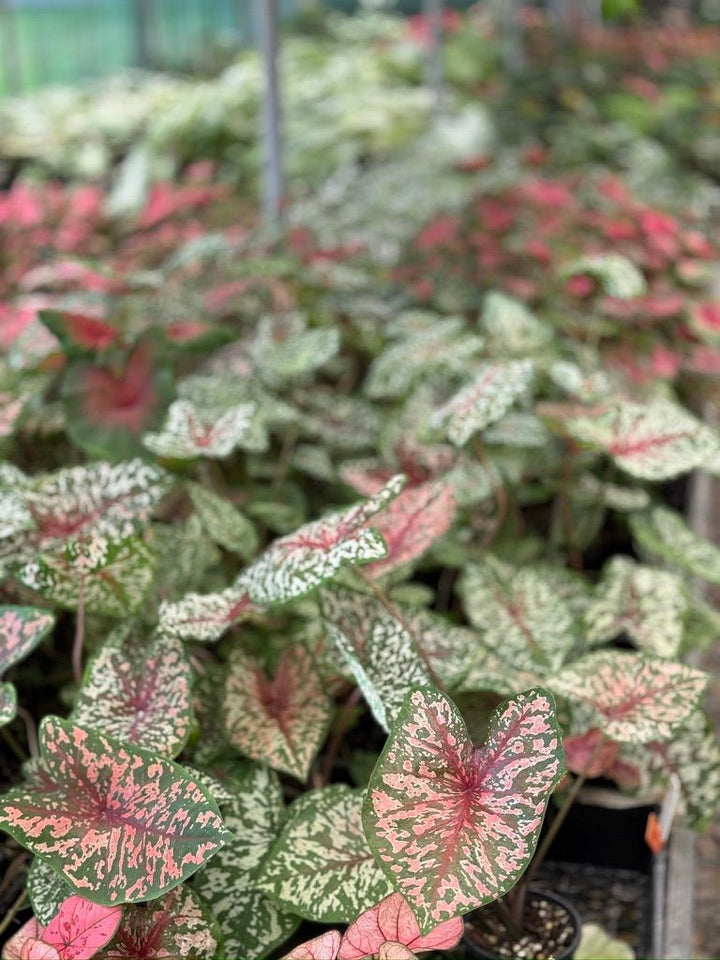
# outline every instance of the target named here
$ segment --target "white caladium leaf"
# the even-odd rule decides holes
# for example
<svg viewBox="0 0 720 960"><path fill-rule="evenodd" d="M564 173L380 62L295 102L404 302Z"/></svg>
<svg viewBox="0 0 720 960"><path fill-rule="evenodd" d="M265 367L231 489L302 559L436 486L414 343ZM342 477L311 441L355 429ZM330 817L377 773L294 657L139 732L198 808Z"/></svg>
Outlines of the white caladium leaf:
<svg viewBox="0 0 720 960"><path fill-rule="evenodd" d="M26 657L47 635L54 624L54 617L46 611L36 607L8 606L0 606L0 676L13 665Z"/></svg>
<svg viewBox="0 0 720 960"><path fill-rule="evenodd" d="M152 582L154 574L154 556L138 536L119 541L97 536L82 540L68 540L62 550L56 553L45 553L20 569L17 575L22 582L60 606L71 609L77 609L81 593L86 609L116 617L123 617L139 609Z"/></svg>
<svg viewBox="0 0 720 960"><path fill-rule="evenodd" d="M142 635L133 631L124 631L110 637L88 666L83 684L70 717L81 726L98 730L118 739L171 758L177 755L185 744L191 721L191 670L181 640L169 636L158 637L148 643Z"/></svg>
<svg viewBox="0 0 720 960"><path fill-rule="evenodd" d="M383 558L387 553L385 542L377 532L367 526L372 517L385 508L401 491L405 482L404 475L396 475L373 497L361 503L303 526L295 532L277 540L244 572L243 579L252 600L261 604L282 603L306 594L331 578L346 564L366 563Z"/></svg>
<svg viewBox="0 0 720 960"><path fill-rule="evenodd" d="M303 434L315 438L328 447L352 451L376 447L382 422L378 412L372 404L360 397L352 395L346 395L316 386L310 390L296 393L295 398L302 411L300 422Z"/></svg>
<svg viewBox="0 0 720 960"><path fill-rule="evenodd" d="M665 561L672 566L712 583L720 583L720 550L713 544L699 537L688 525L681 515L670 508L659 506L645 513L633 515L629 519L630 528L634 539L643 556Z"/></svg>
<svg viewBox="0 0 720 960"><path fill-rule="evenodd" d="M578 632L572 610L552 579L536 568L503 569L492 563L468 564L459 584L459 590L467 614L472 624L481 633L483 644L489 649L498 652L518 669L551 673L562 664L574 645Z"/></svg>
<svg viewBox="0 0 720 960"><path fill-rule="evenodd" d="M47 925L58 912L61 904L72 894L72 890L47 862L35 856L29 870L27 883L29 899L35 916L42 925Z"/></svg>
<svg viewBox="0 0 720 960"><path fill-rule="evenodd" d="M12 721L16 715L17 709L17 693L16 689L12 683L4 682L0 682L0 726L8 723Z"/></svg>
<svg viewBox="0 0 720 960"><path fill-rule="evenodd" d="M194 888L203 898L219 922L223 936L225 956L230 957L255 957L264 956L293 932L299 922L297 917L285 911L264 896L257 886L261 865L279 833L284 809L282 788L276 774L265 766L249 764L242 772L226 781L232 795L230 801L223 805L223 819L232 837L206 868L195 875Z"/></svg>
<svg viewBox="0 0 720 960"><path fill-rule="evenodd" d="M530 690L501 705L491 719L486 743L478 748L473 747L461 716L451 700L433 688L418 688L409 694L370 779L363 814L365 832L375 856L395 888L401 892L417 916L421 932L427 933L438 923L463 914L502 895L516 883L534 853L549 795L565 773L561 740L552 697L541 689Z"/></svg>
<svg viewBox="0 0 720 960"><path fill-rule="evenodd" d="M687 609L687 598L682 580L672 573L637 564L627 557L615 556L606 566L594 600L584 613L588 642L592 644L604 643L625 632L643 649L662 657L674 657L678 652L682 640L685 614Z"/></svg>
<svg viewBox="0 0 720 960"><path fill-rule="evenodd" d="M641 654L608 649L589 654L570 667L564 669L550 681L554 690L591 708L594 722L608 737L620 743L643 743L668 740L698 707L708 682L708 675L683 664Z"/></svg>
<svg viewBox="0 0 720 960"><path fill-rule="evenodd" d="M341 343L340 331L334 327L306 329L303 319L294 314L289 317L265 317L260 321L256 335L250 349L250 357L259 376L269 387L276 387L308 379L311 374L329 362L339 351Z"/></svg>
<svg viewBox="0 0 720 960"><path fill-rule="evenodd" d="M517 411L510 411L504 417L488 428L484 435L484 442L488 444L531 449L544 449L550 441L550 433L540 419L533 414Z"/></svg>
<svg viewBox="0 0 720 960"><path fill-rule="evenodd" d="M605 291L609 296L626 299L641 296L646 291L646 282L644 276L632 262L622 255L611 253L586 256L574 261L563 269L563 276L586 275L594 277L602 284Z"/></svg>
<svg viewBox="0 0 720 960"><path fill-rule="evenodd" d="M246 560L253 556L257 550L257 535L253 524L227 500L197 483L189 482L186 486L187 491L204 528L213 541L228 550L236 553Z"/></svg>
<svg viewBox="0 0 720 960"><path fill-rule="evenodd" d="M604 372L597 370L586 372L575 363L565 360L560 360L552 363L548 369L549 376L555 384L567 393L584 403L592 403L604 401L612 389L611 382Z"/></svg>
<svg viewBox="0 0 720 960"><path fill-rule="evenodd" d="M584 415L570 416L563 420L562 428L577 440L609 454L617 465L636 478L654 481L670 479L702 465L720 443L717 434L676 404L661 399L645 404L623 401L595 408Z"/></svg>
<svg viewBox="0 0 720 960"><path fill-rule="evenodd" d="M462 446L475 434L501 418L510 408L517 398L527 391L534 375L534 367L530 359L486 364L481 365L473 382L463 388L442 407L433 413L430 419L430 427L443 430L454 445Z"/></svg>
<svg viewBox="0 0 720 960"><path fill-rule="evenodd" d="M538 319L523 303L501 292L493 291L486 295L483 307L482 324L488 335L489 345L493 353L498 355L525 354L539 350L546 346L553 336L552 328Z"/></svg>
<svg viewBox="0 0 720 960"><path fill-rule="evenodd" d="M585 502L592 506L601 503L613 510L624 513L644 510L650 506L651 499L647 490L635 487L627 487L616 484L602 482L592 474L586 473L579 477L573 495L578 502Z"/></svg>
<svg viewBox="0 0 720 960"><path fill-rule="evenodd" d="M219 639L232 625L260 612L260 608L252 603L241 576L232 587L220 592L209 594L190 593L177 603L161 603L159 613L159 633L166 635L175 636L187 641L213 642Z"/></svg>
<svg viewBox="0 0 720 960"><path fill-rule="evenodd" d="M458 687L457 692L489 691L503 697L511 696L519 689L528 689L541 685L546 672L538 669L523 669L513 665L512 669L508 669L508 663L504 656L478 645L475 656Z"/></svg>
<svg viewBox="0 0 720 960"><path fill-rule="evenodd" d="M0 538L6 540L24 532L34 530L35 522L28 506L21 492L17 490L0 488ZM4 543L0 549L0 559L13 554L8 544ZM20 542L25 538L20 537Z"/></svg>
<svg viewBox="0 0 720 960"><path fill-rule="evenodd" d="M325 691L312 657L303 646L295 646L287 649L281 657L274 676L269 679L259 662L241 649L234 650L230 659L225 694L224 712L226 729L229 741L247 756L286 772L304 781L314 758L326 736L332 711L332 704Z"/></svg>
<svg viewBox="0 0 720 960"><path fill-rule="evenodd" d="M262 867L259 888L284 908L302 917L320 922L350 922L359 912L373 905L392 891L392 886L374 859L363 831L361 815L364 793L340 784L309 792L294 802L290 808L282 832Z"/></svg>
<svg viewBox="0 0 720 960"><path fill-rule="evenodd" d="M173 401L169 408L166 420L161 431L146 433L143 438L144 446L159 457L180 460L202 457L220 459L227 457L237 448L245 445L246 439L253 433L253 418L257 406L251 402L230 407L217 417L202 410L186 400Z"/></svg>

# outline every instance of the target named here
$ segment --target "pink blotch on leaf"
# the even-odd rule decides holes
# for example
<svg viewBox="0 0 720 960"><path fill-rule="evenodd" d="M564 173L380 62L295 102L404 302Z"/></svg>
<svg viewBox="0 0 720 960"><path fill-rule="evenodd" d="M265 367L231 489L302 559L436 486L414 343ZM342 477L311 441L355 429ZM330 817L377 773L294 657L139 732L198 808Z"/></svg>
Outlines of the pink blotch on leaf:
<svg viewBox="0 0 720 960"><path fill-rule="evenodd" d="M578 774L584 774L591 778L601 776L616 762L620 749L620 745L610 740L597 728L593 728L583 735L565 737L564 742L566 758L566 764L569 771Z"/></svg>
<svg viewBox="0 0 720 960"><path fill-rule="evenodd" d="M82 380L82 405L84 416L91 422L123 427L136 434L141 433L148 418L154 410L158 398L153 381L153 367L150 347L146 344L141 344L133 351L121 373L117 374L107 367L97 366L86 368Z"/></svg>

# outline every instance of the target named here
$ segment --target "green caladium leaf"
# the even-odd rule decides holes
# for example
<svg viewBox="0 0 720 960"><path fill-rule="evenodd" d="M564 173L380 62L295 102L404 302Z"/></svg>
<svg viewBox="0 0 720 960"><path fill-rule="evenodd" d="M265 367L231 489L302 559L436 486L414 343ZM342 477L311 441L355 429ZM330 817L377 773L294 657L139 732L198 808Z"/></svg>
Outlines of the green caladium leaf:
<svg viewBox="0 0 720 960"><path fill-rule="evenodd" d="M564 391L584 403L592 404L604 401L612 389L612 384L607 375L602 371L594 369L586 373L578 364L565 360L559 360L551 364L548 369L551 380Z"/></svg>
<svg viewBox="0 0 720 960"><path fill-rule="evenodd" d="M156 637L151 643L132 631L120 631L118 636L113 635L90 662L71 716L78 725L94 729L121 740L171 758L180 752L188 735L191 719L191 670L181 641L169 636Z"/></svg>
<svg viewBox="0 0 720 960"><path fill-rule="evenodd" d="M244 447L248 438L254 435L253 418L257 409L255 403L242 403L225 409L221 415L215 416L192 405L188 400L176 400L169 407L166 419L160 431L147 433L143 436L143 445L158 456L166 459L185 460L200 457L219 459L229 456L235 449ZM253 441L251 448L256 447Z"/></svg>
<svg viewBox="0 0 720 960"><path fill-rule="evenodd" d="M241 576L232 587L220 592L211 594L202 594L190 593L177 603L161 603L159 614L159 633L166 635L175 636L185 640L203 642L213 642L219 639L232 625L260 612L260 608L252 603Z"/></svg>
<svg viewBox="0 0 720 960"><path fill-rule="evenodd" d="M152 899L180 884L217 851L228 838L215 803L203 789L176 764L148 752L51 716L44 718L39 731L40 762L31 782L6 792L0 812L0 827L49 863L77 893L94 902L109 905Z"/></svg>
<svg viewBox="0 0 720 960"><path fill-rule="evenodd" d="M630 528L634 539L643 556L665 561L672 566L712 583L720 583L720 550L710 542L701 538L689 527L681 515L670 508L659 506L645 513L633 515L629 519Z"/></svg>
<svg viewBox="0 0 720 960"><path fill-rule="evenodd" d="M584 415L569 416L562 421L562 429L575 439L609 454L617 465L631 475L641 479L656 481L670 479L702 465L718 447L719 440L715 432L677 405L668 401L658 400L644 404L622 401L590 410Z"/></svg>
<svg viewBox="0 0 720 960"><path fill-rule="evenodd" d="M489 445L496 445L543 450L550 441L550 433L540 419L533 414L519 411L510 411L498 421L488 428L484 435L484 442Z"/></svg>
<svg viewBox="0 0 720 960"><path fill-rule="evenodd" d="M361 816L364 792L339 784L305 794L292 804L282 831L261 869L259 888L284 908L304 918L326 923L351 921L359 912L371 906L392 892L393 887L375 861L363 831Z"/></svg>
<svg viewBox="0 0 720 960"><path fill-rule="evenodd" d="M226 957L262 957L293 933L299 921L297 917L277 906L260 891L258 879L261 874L261 865L279 833L284 809L282 788L276 774L265 766L249 763L244 771L225 782L232 795L230 801L222 806L226 826L232 833L231 839L206 867L195 876L194 888L205 900L220 924Z"/></svg>
<svg viewBox="0 0 720 960"><path fill-rule="evenodd" d="M607 254L599 254L583 257L574 261L563 269L562 274L566 277L577 275L588 275L594 277L602 284L605 291L609 296L626 299L641 296L646 290L646 282L642 274L630 260L619 254L611 253Z"/></svg>
<svg viewBox="0 0 720 960"><path fill-rule="evenodd" d="M20 569L17 575L22 582L60 606L71 609L77 608L81 594L86 608L115 617L123 617L139 609L152 582L154 574L154 556L139 537L129 537L121 541L113 541L101 536L85 539L67 541L64 548L56 553L44 553Z"/></svg>
<svg viewBox="0 0 720 960"><path fill-rule="evenodd" d="M261 320L249 353L256 372L269 387L276 387L299 381L307 381L312 373L327 364L339 351L341 343L340 331L334 327L306 329L304 320L296 314L282 317L266 317Z"/></svg>
<svg viewBox="0 0 720 960"><path fill-rule="evenodd" d="M592 644L604 643L625 632L643 649L662 657L674 657L678 652L682 640L687 601L685 589L681 579L672 573L637 564L627 557L615 556L606 566L594 600L584 613L588 642Z"/></svg>
<svg viewBox="0 0 720 960"><path fill-rule="evenodd" d="M29 898L35 916L42 925L47 925L57 914L62 903L72 894L72 890L48 863L36 856L32 862L28 875L27 885Z"/></svg>
<svg viewBox="0 0 720 960"><path fill-rule="evenodd" d="M218 567L223 559L219 549L207 535L197 514L191 514L185 521L168 524L154 523L144 531L144 541L155 556L156 567L154 587L147 601L148 619L155 619L158 597L168 603L180 600L199 585L207 582L213 568Z"/></svg>
<svg viewBox="0 0 720 960"><path fill-rule="evenodd" d="M224 715L227 734L231 744L248 756L294 776L304 782L309 772L310 766L327 733L333 706L325 691L312 657L303 646L295 646L287 649L281 657L274 676L269 678L258 661L241 649L234 650L231 656L225 691Z"/></svg>
<svg viewBox="0 0 720 960"><path fill-rule="evenodd" d="M258 542L254 524L229 502L217 494L196 483L188 483L186 489L204 528L213 541L228 550L236 553L246 560L250 559L257 551Z"/></svg>
<svg viewBox="0 0 720 960"><path fill-rule="evenodd" d="M543 349L553 337L553 331L549 326L541 321L529 310L525 304L501 292L493 291L486 295L483 307L482 324L488 335L489 347L495 355L503 356L529 353Z"/></svg>
<svg viewBox="0 0 720 960"><path fill-rule="evenodd" d="M529 359L485 364L479 366L475 380L462 389L443 406L431 415L430 424L432 428L443 430L451 442L457 446L462 446L475 434L501 418L510 408L517 398L526 392L532 381L535 368Z"/></svg>
<svg viewBox="0 0 720 960"><path fill-rule="evenodd" d="M358 396L341 394L315 385L311 390L296 393L294 398L302 410L300 423L303 434L319 441L331 449L337 448L350 451L376 447L382 423L377 409L369 402Z"/></svg>
<svg viewBox="0 0 720 960"><path fill-rule="evenodd" d="M511 696L519 690L539 686L543 681L546 671L538 669L525 669L513 667L512 671L508 670L507 661L503 655L478 645L474 658L470 661L470 665L457 689L457 693L481 691L488 691L503 697Z"/></svg>
<svg viewBox="0 0 720 960"><path fill-rule="evenodd" d="M305 525L293 533L276 540L242 575L251 599L258 604L282 603L306 594L331 578L346 564L366 563L383 558L388 551L381 536L367 525L368 521L387 506L401 491L405 482L404 475L396 475L373 497L354 506Z"/></svg>
<svg viewBox="0 0 720 960"><path fill-rule="evenodd" d="M459 586L459 591L471 623L482 635L483 644L491 650L499 652L519 669L552 673L563 663L576 641L577 631L575 619L567 601L557 589L556 584L539 569L499 567L497 562L480 564L469 564L463 574Z"/></svg>
<svg viewBox="0 0 720 960"><path fill-rule="evenodd" d="M451 700L433 688L419 688L409 693L370 780L363 812L364 830L374 854L394 887L402 893L418 918L421 933L426 933L438 923L467 912L502 895L516 883L534 854L548 796L566 772L553 698L542 689L532 689L501 705L493 715L485 745L474 748L461 716Z"/></svg>
<svg viewBox="0 0 720 960"><path fill-rule="evenodd" d="M54 624L54 616L41 608L16 606L0 606L0 676L13 665L26 657L47 635Z"/></svg>
<svg viewBox="0 0 720 960"><path fill-rule="evenodd" d="M668 740L698 707L708 682L707 674L682 664L646 655L608 649L589 654L555 676L550 683L555 691L590 707L594 726L598 727L611 739L621 743L643 743Z"/></svg>
<svg viewBox="0 0 720 960"><path fill-rule="evenodd" d="M12 683L4 682L0 682L0 725L4 725L12 721L16 715L17 711L17 693L16 689Z"/></svg>

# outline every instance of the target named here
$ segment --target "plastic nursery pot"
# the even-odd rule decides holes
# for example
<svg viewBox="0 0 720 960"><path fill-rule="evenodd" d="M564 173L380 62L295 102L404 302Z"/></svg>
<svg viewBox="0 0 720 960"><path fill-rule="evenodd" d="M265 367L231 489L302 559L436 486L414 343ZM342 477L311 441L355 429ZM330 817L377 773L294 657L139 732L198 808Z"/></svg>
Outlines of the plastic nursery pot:
<svg viewBox="0 0 720 960"><path fill-rule="evenodd" d="M526 931L521 939L515 939L507 929L495 904L491 903L473 912L466 918L463 945L469 956L491 960L502 960L507 957L516 960L533 960L550 957L560 960L573 957L580 941L582 922L575 908L565 899L553 893L532 889L527 896L523 926Z"/></svg>

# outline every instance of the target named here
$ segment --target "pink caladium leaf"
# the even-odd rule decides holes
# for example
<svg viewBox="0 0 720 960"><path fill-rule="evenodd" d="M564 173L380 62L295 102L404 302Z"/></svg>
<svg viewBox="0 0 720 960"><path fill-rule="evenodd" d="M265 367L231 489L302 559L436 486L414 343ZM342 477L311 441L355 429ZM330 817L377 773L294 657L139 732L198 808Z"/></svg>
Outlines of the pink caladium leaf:
<svg viewBox="0 0 720 960"><path fill-rule="evenodd" d="M203 642L215 642L232 626L260 612L261 608L253 603L241 578L235 584L226 590L217 593L207 594L190 593L175 603L161 602L159 614L159 631L165 635L176 636L184 640Z"/></svg>
<svg viewBox="0 0 720 960"><path fill-rule="evenodd" d="M463 933L463 920L459 917L451 918L439 924L433 924L425 934L421 933L417 918L401 893L395 892L359 916L346 931L342 940L337 960L355 960L376 955L384 944L402 946L412 951L450 949L458 943ZM393 953L400 958L409 955L391 951L387 956L392 957Z"/></svg>
<svg viewBox="0 0 720 960"><path fill-rule="evenodd" d="M186 400L177 400L171 404L161 431L147 434L142 438L144 446L159 457L178 460L194 459L200 457L219 459L227 457L238 447L242 447L246 438L254 430L253 418L258 406L252 402L231 406L219 416L209 416Z"/></svg>
<svg viewBox="0 0 720 960"><path fill-rule="evenodd" d="M21 395L4 391L0 391L0 439L11 436L19 419L26 402L28 398L27 395Z"/></svg>
<svg viewBox="0 0 720 960"><path fill-rule="evenodd" d="M617 760L620 752L620 744L608 739L598 728L593 728L584 734L565 737L563 742L565 751L567 768L571 773L582 774L590 778L599 777L608 771Z"/></svg>
<svg viewBox="0 0 720 960"><path fill-rule="evenodd" d="M35 917L31 917L13 936L8 939L3 948L2 955L3 960L27 960L30 951L40 949L43 927ZM59 960L59 956L54 947L47 946L50 952L44 960Z"/></svg>
<svg viewBox="0 0 720 960"><path fill-rule="evenodd" d="M543 819L548 795L566 772L553 698L541 688L530 690L501 705L491 718L486 744L474 748L460 713L450 699L432 688L418 688L408 695L369 782L363 817L366 834L376 858L391 880L407 900L418 919L421 932L428 934L438 923L467 912L504 894L515 884L533 856Z"/></svg>
<svg viewBox="0 0 720 960"><path fill-rule="evenodd" d="M0 812L0 826L37 855L48 861L74 891L98 904L113 905L151 899L178 885L195 871L219 849L227 838L216 804L202 787L178 765L148 752L53 717L46 717L40 728L40 758L36 774L28 784L6 792Z"/></svg>
<svg viewBox="0 0 720 960"><path fill-rule="evenodd" d="M417 960L417 955L406 946L397 942L387 941L378 948L377 955L378 960Z"/></svg>
<svg viewBox="0 0 720 960"><path fill-rule="evenodd" d="M122 914L122 907L97 904L74 894L61 904L59 911L44 931L41 939L56 948L62 960L89 960L111 939L118 927Z"/></svg>
<svg viewBox="0 0 720 960"><path fill-rule="evenodd" d="M590 708L595 726L599 727L607 737L620 743L643 743L668 740L698 707L708 682L707 674L682 664L642 654L615 650L606 650L589 654L570 667L564 669L552 679L553 690Z"/></svg>
<svg viewBox="0 0 720 960"><path fill-rule="evenodd" d="M20 956L22 960L64 960L63 954L58 951L56 947L51 944L46 943L43 939L28 938L23 945Z"/></svg>
<svg viewBox="0 0 720 960"><path fill-rule="evenodd" d="M304 781L308 774L312 760L325 739L332 711L332 704L325 691L312 657L304 647L296 646L287 649L281 657L274 676L270 678L265 673L261 664L243 650L237 649L232 652L226 685L224 710L226 730L230 742L247 756L264 762L276 769L284 771Z"/></svg>
<svg viewBox="0 0 720 960"><path fill-rule="evenodd" d="M367 563L386 557L387 548L381 535L367 526L368 521L387 506L401 491L405 482L404 475L396 475L377 494L362 503L308 524L291 534L275 541L243 574L252 601L259 603L283 603L304 595L336 575L343 565Z"/></svg>
<svg viewBox="0 0 720 960"><path fill-rule="evenodd" d="M26 657L46 636L54 624L54 617L46 611L33 607L11 606L0 606L0 676L13 665Z"/></svg>
<svg viewBox="0 0 720 960"><path fill-rule="evenodd" d="M336 960L340 946L341 936L338 931L332 930L299 945L283 956L282 960Z"/></svg>
<svg viewBox="0 0 720 960"><path fill-rule="evenodd" d="M67 355L102 352L121 341L122 331L104 320L92 315L78 312L65 312L50 310L39 310L38 318L58 339Z"/></svg>

